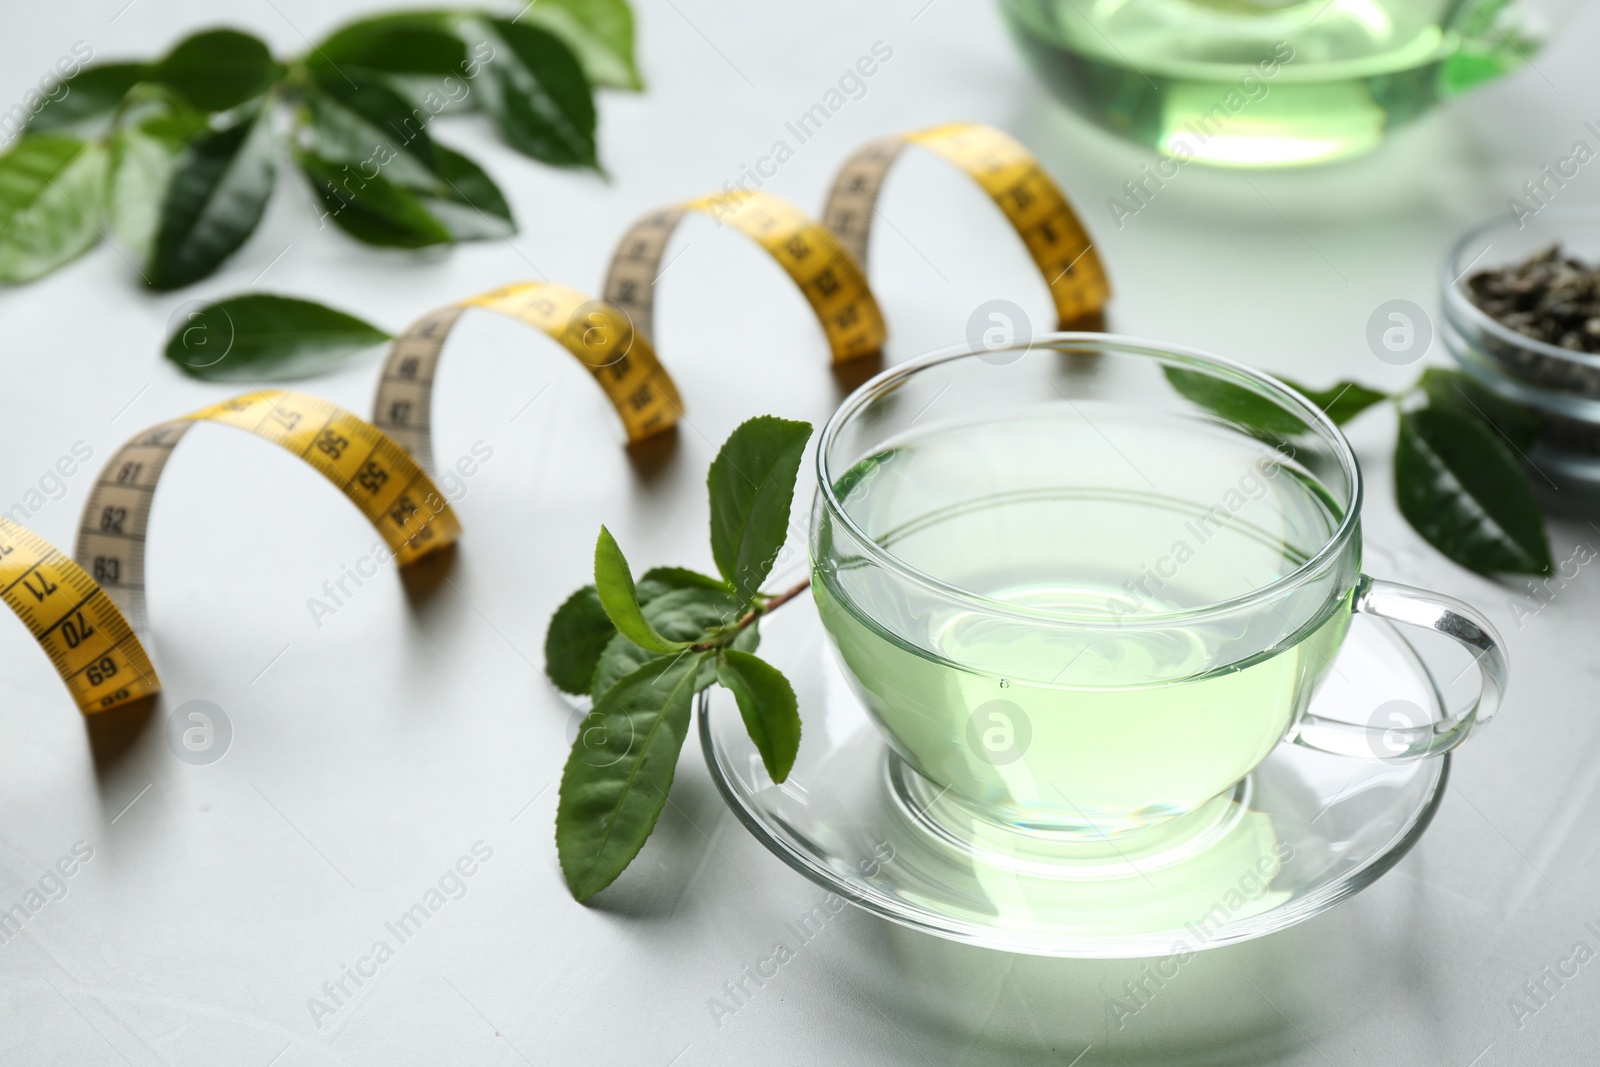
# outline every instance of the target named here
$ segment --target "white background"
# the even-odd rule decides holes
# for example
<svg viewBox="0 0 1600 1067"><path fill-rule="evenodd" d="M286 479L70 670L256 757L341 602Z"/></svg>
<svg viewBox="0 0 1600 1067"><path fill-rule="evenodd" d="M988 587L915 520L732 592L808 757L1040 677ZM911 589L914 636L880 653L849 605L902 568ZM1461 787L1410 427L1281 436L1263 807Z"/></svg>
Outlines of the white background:
<svg viewBox="0 0 1600 1067"><path fill-rule="evenodd" d="M96 761L83 722L20 624L0 624L0 907L9 907L79 840L95 854L18 938L0 946L0 1063L375 1064L1050 1063L1545 1064L1590 1060L1600 964L1588 965L1519 1029L1506 1001L1600 921L1595 693L1598 573L1587 567L1531 619L1524 586L1472 577L1426 548L1395 513L1387 470L1393 415L1371 414L1352 433L1368 474L1368 570L1469 599L1503 627L1514 665L1503 721L1464 750L1438 820L1416 851L1367 893L1283 935L1201 955L1122 1031L1109 1024L1106 1001L1142 964L1021 959L945 943L846 909L735 1016L715 1022L705 1004L824 896L747 837L714 793L691 739L670 807L641 859L590 908L570 901L556 867L551 818L573 712L541 676L544 621L585 575L597 525L606 521L637 564L708 565L703 473L719 441L743 418L766 412L821 422L840 396L819 331L790 283L743 238L692 218L676 238L657 316L658 346L689 406L674 455L654 473L630 466L614 416L579 367L518 324L475 315L453 337L440 383L435 452L443 464L485 441L494 452L456 506L467 532L449 584L411 606L387 570L317 629L305 602L372 544L372 533L334 490L284 454L233 430L202 426L181 447L158 498L150 546L153 648L170 707L202 697L224 708L235 735L222 761L196 768L172 757L157 721L118 757ZM1593 4L1531 70L1441 111L1369 159L1321 170L1244 176L1189 167L1120 231L1105 202L1150 156L1066 117L1022 68L992 6L968 0L760 5L700 0L643 0L638 16L646 95L602 94L601 152L610 180L538 166L506 149L476 117L440 119L435 134L485 163L514 203L520 234L435 255L380 253L316 225L301 178L285 172L260 230L220 274L178 294L152 294L110 247L37 284L0 293L0 511L82 439L97 457L30 525L66 548L98 465L139 428L231 394L180 376L158 355L169 318L182 303L255 288L321 299L394 330L427 309L508 281L545 277L597 293L614 239L647 208L714 190L759 156L878 39L894 56L768 186L816 213L834 167L870 136L962 118L998 124L1034 148L1080 208L1115 282L1114 328L1221 352L1319 385L1345 375L1396 388L1416 374L1375 360L1362 338L1371 310L1396 297L1436 309L1437 262L1459 232L1493 212L1600 117ZM890 362L960 340L973 307L1003 295L1048 323L1046 289L983 195L937 162L909 152L890 179L871 274L891 327ZM0 102L10 105L80 39L101 59L154 55L191 30L223 20L257 32L286 56L372 3L10 2L0 17ZM306 1005L479 840L494 853L453 900L319 1030ZM305 388L366 413L377 373L376 354ZM1559 559L1600 536L1569 491L1551 535ZM1586 172L1561 198L1593 199L1596 175Z"/></svg>

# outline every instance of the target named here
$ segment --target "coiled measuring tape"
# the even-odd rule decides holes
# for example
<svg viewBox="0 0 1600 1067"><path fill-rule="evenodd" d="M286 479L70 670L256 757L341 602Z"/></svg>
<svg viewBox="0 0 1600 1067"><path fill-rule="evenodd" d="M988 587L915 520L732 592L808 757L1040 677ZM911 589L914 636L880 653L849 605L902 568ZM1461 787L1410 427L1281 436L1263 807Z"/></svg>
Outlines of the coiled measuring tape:
<svg viewBox="0 0 1600 1067"><path fill-rule="evenodd" d="M879 353L887 336L884 319L859 264L830 230L787 202L767 193L738 190L680 203L645 215L628 230L615 251L603 289L606 301L629 316L637 333L654 337L653 311L656 285L667 244L684 216L691 211L707 214L721 225L724 220L759 243L799 286L825 331L836 363Z"/></svg>
<svg viewBox="0 0 1600 1067"><path fill-rule="evenodd" d="M375 426L319 398L276 390L248 394L155 426L132 438L110 460L86 503L74 562L34 534L0 517L0 592L41 644L85 713L113 708L159 692L159 681L136 634L146 630L145 541L154 491L173 449L196 421L212 421L244 429L300 456L336 485L378 529L401 568L458 540L460 524L431 479L431 401L437 367L447 337L466 308L481 307L517 318L554 338L588 368L618 411L631 443L671 428L682 411L681 396L651 347L655 287L668 241L686 213L697 210L756 239L800 287L824 328L836 363L877 354L886 339L884 319L865 274L872 220L887 172L907 144L923 145L964 170L988 193L1018 233L1048 284L1063 328L1092 326L1110 296L1110 282L1088 236L1057 185L1023 146L998 130L974 124L952 124L871 141L844 163L829 194L822 224L771 194L741 189L682 203L645 215L626 233L610 264L602 301L588 300L580 291L548 283L516 283L428 313L394 341L377 390Z"/></svg>
<svg viewBox="0 0 1600 1067"><path fill-rule="evenodd" d="M823 220L864 269L867 262L872 221L877 211L876 203L888 171L907 145L926 147L966 172L992 199L1018 233L1049 287L1062 329L1098 326L1098 318L1110 296L1109 279L1086 231L1057 184L1023 145L995 128L971 123L954 123L870 141L849 158L837 174L824 209Z"/></svg>
<svg viewBox="0 0 1600 1067"><path fill-rule="evenodd" d="M515 318L553 337L589 369L620 415L630 442L642 440L674 426L683 408L679 392L648 341L617 308L560 284L532 282L509 285L427 313L394 340L382 371L374 406L374 423L408 451L425 470L432 470L431 417L435 375L448 335L466 310L477 306Z"/></svg>
<svg viewBox="0 0 1600 1067"><path fill-rule="evenodd" d="M78 536L76 562L99 584L138 633L146 631L145 546L151 506L158 483L174 448L197 422L214 422L245 430L299 456L333 483L375 526L401 568L457 541L461 528L451 507L428 476L399 444L374 426L331 403L311 396L274 389L240 396L147 429L128 441L106 464L87 501Z"/></svg>
<svg viewBox="0 0 1600 1067"><path fill-rule="evenodd" d="M49 658L84 714L109 710L158 693L161 686L144 647L112 599L78 564L40 537L9 520L0 517L0 595L29 629Z"/></svg>

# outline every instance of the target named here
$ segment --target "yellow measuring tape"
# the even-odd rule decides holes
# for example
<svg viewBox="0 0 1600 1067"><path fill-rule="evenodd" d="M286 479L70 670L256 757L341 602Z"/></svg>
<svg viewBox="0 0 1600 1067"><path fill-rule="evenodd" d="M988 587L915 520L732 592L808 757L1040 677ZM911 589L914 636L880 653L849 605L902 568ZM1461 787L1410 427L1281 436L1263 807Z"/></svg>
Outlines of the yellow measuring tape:
<svg viewBox="0 0 1600 1067"><path fill-rule="evenodd" d="M111 709L160 692L160 684L145 650L119 609L88 573L45 540L9 520L0 517L0 587L5 601L32 632L85 714Z"/></svg>
<svg viewBox="0 0 1600 1067"><path fill-rule="evenodd" d="M80 566L102 586L139 633L147 628L145 584L145 544L152 501L161 475L175 447L196 422L209 421L239 428L278 445L303 459L341 490L375 526L402 568L458 540L461 531L456 516L433 482L400 445L371 424L329 402L303 394L271 390L240 396L161 424L136 435L110 459L89 496L79 530L76 557Z"/></svg>
<svg viewBox="0 0 1600 1067"><path fill-rule="evenodd" d="M822 218L861 265L867 264L870 232L878 197L888 171L907 145L922 145L963 170L988 194L1016 230L1048 284L1062 329L1094 327L1110 296L1109 280L1087 233L1058 186L1030 152L1016 140L992 127L958 122L870 141L846 161L836 176Z"/></svg>
<svg viewBox="0 0 1600 1067"><path fill-rule="evenodd" d="M379 381L374 426L322 399L275 389L248 394L157 425L134 437L114 455L90 493L78 535L76 563L30 532L0 517L0 585L7 603L30 628L86 714L159 693L159 681L136 634L146 630L145 542L155 489L173 449L196 422L211 421L246 430L302 457L338 487L378 529L401 568L455 542L461 531L454 513L431 479L431 405L437 366L449 334L466 309L479 306L523 321L556 340L586 366L616 408L631 443L671 428L682 413L682 397L652 348L654 292L667 244L684 215L694 210L731 225L760 244L800 287L824 329L836 363L877 354L887 338L883 316L864 271L875 204L888 170L907 144L924 146L963 169L988 193L1017 231L1048 283L1063 327L1092 325L1111 294L1106 274L1086 232L1055 183L1026 149L999 130L972 124L952 124L880 139L863 147L840 169L819 224L785 201L764 192L739 189L674 205L643 216L626 234L612 258L601 301L551 282L509 285L428 313L395 339Z"/></svg>
<svg viewBox="0 0 1600 1067"><path fill-rule="evenodd" d="M721 224L724 220L759 243L799 286L826 332L835 363L880 353L887 334L882 313L855 258L830 230L787 202L766 193L738 190L689 201L656 211L639 219L626 233L613 256L604 287L606 301L628 314L638 333L654 337L653 313L655 288L666 246L683 217L690 211L705 213Z"/></svg>
<svg viewBox="0 0 1600 1067"><path fill-rule="evenodd" d="M467 308L480 307L512 317L542 331L560 343L590 371L621 417L630 442L641 440L674 426L683 408L679 392L646 339L619 309L568 287L551 283L529 282L506 286L427 313L394 340L383 369L374 403L374 423L410 452L424 469L432 470L431 425L432 398L437 367L448 335Z"/></svg>

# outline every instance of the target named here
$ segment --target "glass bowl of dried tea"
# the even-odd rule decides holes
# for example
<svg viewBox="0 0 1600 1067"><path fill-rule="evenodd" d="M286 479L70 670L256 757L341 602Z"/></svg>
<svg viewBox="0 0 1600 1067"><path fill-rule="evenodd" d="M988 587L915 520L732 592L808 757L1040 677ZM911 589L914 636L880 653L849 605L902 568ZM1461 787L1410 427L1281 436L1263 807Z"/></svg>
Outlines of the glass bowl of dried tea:
<svg viewBox="0 0 1600 1067"><path fill-rule="evenodd" d="M1456 361L1485 387L1538 415L1540 450L1581 461L1583 477L1600 484L1600 207L1555 205L1514 200L1512 212L1469 231L1444 259L1441 272L1444 342Z"/></svg>

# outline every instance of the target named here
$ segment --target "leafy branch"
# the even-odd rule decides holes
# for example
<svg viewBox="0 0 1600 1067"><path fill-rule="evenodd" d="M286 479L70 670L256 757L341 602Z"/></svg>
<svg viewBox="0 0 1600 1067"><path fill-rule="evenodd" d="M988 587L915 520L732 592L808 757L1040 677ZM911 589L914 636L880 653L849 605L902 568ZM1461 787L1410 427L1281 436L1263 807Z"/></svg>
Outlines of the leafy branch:
<svg viewBox="0 0 1600 1067"><path fill-rule="evenodd" d="M811 424L766 416L745 421L725 442L708 472L712 552L720 578L673 566L647 570L636 583L621 548L603 525L594 550L594 584L579 589L553 614L545 644L547 675L562 691L594 698L562 773L555 836L562 870L574 898L585 901L615 880L643 847L668 799L678 756L689 729L693 696L715 683L732 691L748 732L774 782L786 780L798 753L801 729L795 692L780 671L756 656L760 619L808 589L808 580L775 594L760 591L787 536L795 483Z"/></svg>
<svg viewBox="0 0 1600 1067"><path fill-rule="evenodd" d="M633 58L633 17L625 0L541 0L513 20L474 10L410 11L361 19L334 32L302 55L280 62L257 37L232 29L211 29L189 36L157 61L107 63L80 68L36 108L24 134L0 159L0 282L20 284L48 274L95 246L107 228L138 262L141 276L155 290L178 289L212 273L255 232L285 157L300 170L320 206L319 216L365 244L414 249L515 233L513 214L498 186L478 164L432 137L431 122L441 114L472 110L487 114L510 147L546 164L597 169L593 85L640 88Z"/></svg>
<svg viewBox="0 0 1600 1067"><path fill-rule="evenodd" d="M1545 523L1521 460L1541 432L1539 415L1503 398L1460 371L1429 367L1413 385L1391 395L1347 380L1321 390L1290 383L1340 426L1387 399L1398 414L1399 430L1393 463L1395 493L1400 513L1422 537L1456 563L1480 574L1546 574L1553 568ZM1176 368L1167 368L1167 379L1180 394L1218 415L1271 439L1309 429L1274 403L1242 387Z"/></svg>

